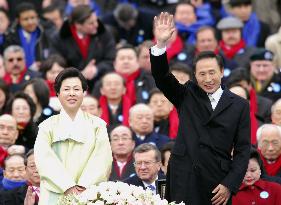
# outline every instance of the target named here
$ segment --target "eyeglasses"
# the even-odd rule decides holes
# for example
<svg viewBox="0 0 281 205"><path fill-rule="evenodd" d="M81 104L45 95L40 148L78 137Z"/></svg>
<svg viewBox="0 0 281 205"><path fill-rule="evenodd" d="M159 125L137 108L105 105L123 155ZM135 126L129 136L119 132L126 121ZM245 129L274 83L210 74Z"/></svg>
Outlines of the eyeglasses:
<svg viewBox="0 0 281 205"><path fill-rule="evenodd" d="M115 142L124 141L122 142L132 140L132 138L128 137L114 137L110 140L113 142Z"/></svg>
<svg viewBox="0 0 281 205"><path fill-rule="evenodd" d="M19 57L17 58L12 58L6 59L9 61L7 62L12 62L16 60L17 61L19 62L23 60L23 58Z"/></svg>
<svg viewBox="0 0 281 205"><path fill-rule="evenodd" d="M146 167L150 167L151 166L155 163L157 163L157 161L136 161L138 162L134 162L134 166L137 167L141 167L143 165Z"/></svg>

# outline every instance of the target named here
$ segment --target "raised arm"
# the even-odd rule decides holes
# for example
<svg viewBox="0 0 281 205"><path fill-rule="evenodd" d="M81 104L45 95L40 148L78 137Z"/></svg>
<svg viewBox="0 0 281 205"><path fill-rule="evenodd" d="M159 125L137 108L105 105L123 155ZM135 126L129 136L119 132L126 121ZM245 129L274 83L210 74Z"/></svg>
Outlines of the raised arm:
<svg viewBox="0 0 281 205"><path fill-rule="evenodd" d="M170 38L173 34L175 30L173 15L166 13L161 12L160 16L154 17L154 31L155 37L157 44L153 47L151 49L150 61L151 59L151 69L155 82L157 86L172 103L178 108L183 99L185 89L169 71L169 67L166 55L166 47Z"/></svg>

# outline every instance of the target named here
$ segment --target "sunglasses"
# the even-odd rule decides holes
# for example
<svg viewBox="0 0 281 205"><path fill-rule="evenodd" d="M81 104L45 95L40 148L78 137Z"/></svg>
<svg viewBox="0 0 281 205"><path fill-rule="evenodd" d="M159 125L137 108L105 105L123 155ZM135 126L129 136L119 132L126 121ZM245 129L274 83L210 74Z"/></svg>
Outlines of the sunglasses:
<svg viewBox="0 0 281 205"><path fill-rule="evenodd" d="M16 60L17 61L19 62L23 60L23 58L21 57L17 57L19 58L10 58L9 57L8 62L12 62Z"/></svg>

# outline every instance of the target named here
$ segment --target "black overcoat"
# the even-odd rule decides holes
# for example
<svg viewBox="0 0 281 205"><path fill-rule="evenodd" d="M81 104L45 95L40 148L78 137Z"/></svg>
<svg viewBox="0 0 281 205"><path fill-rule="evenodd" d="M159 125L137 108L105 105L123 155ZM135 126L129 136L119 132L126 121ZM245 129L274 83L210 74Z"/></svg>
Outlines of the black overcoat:
<svg viewBox="0 0 281 205"><path fill-rule="evenodd" d="M157 57L151 55L152 73L157 86L164 94L176 107L179 115L179 129L174 148L172 152L169 164L167 180L167 189L166 194L169 201L184 202L189 205L206 205L211 204L212 191L218 184L222 184L227 187L233 194L237 192L244 177L248 164L250 152L250 130L249 103L240 97L232 93L226 88L223 87L223 93L214 111L212 109L211 104L207 95L196 83L189 81L184 85L181 85L172 74L168 72L168 63L166 57L166 53ZM233 148L233 158L230 156Z"/></svg>

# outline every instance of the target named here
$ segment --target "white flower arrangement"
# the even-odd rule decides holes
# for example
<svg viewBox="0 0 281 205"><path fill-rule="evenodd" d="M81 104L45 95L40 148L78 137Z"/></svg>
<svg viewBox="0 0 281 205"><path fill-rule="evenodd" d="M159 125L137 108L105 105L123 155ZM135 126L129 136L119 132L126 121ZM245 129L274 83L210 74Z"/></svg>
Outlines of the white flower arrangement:
<svg viewBox="0 0 281 205"><path fill-rule="evenodd" d="M70 195L62 197L58 203L58 205L186 205L182 202L179 204L173 203L175 202L169 203L166 199L161 199L159 195L153 195L152 191L148 189L144 190L143 188L121 182L103 182L98 185L94 185L87 189L79 195Z"/></svg>

